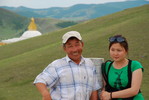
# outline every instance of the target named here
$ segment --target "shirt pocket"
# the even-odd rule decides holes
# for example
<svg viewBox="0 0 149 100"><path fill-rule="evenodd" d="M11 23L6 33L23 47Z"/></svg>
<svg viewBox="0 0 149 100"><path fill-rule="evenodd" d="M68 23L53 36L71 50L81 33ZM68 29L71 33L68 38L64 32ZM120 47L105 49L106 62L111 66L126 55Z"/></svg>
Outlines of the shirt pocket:
<svg viewBox="0 0 149 100"><path fill-rule="evenodd" d="M93 70L91 69L87 69L84 75L83 74L83 78L82 81L83 79L86 85L87 85L87 89L90 90L92 90L94 83L94 77Z"/></svg>
<svg viewBox="0 0 149 100"><path fill-rule="evenodd" d="M59 71L60 83L62 86L65 85L69 85L73 83L73 75L71 70L69 69L71 68L64 68L63 70Z"/></svg>

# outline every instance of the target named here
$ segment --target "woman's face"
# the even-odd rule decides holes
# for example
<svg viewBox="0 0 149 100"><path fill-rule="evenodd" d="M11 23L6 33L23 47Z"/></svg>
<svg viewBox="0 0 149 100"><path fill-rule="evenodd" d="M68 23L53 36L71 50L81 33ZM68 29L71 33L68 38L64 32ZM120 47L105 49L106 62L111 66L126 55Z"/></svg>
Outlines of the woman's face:
<svg viewBox="0 0 149 100"><path fill-rule="evenodd" d="M121 61L125 59L127 55L127 52L124 47L119 44L121 43L116 43L112 44L112 46L110 48L110 57L115 61Z"/></svg>

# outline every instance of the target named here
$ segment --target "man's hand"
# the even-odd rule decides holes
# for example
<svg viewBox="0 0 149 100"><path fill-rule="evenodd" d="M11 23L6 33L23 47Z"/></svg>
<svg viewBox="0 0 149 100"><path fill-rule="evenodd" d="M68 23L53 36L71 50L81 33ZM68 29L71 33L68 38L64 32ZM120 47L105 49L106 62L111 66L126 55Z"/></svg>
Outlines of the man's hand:
<svg viewBox="0 0 149 100"><path fill-rule="evenodd" d="M48 96L44 96L43 95L42 100L52 100L50 96L51 95L46 95Z"/></svg>

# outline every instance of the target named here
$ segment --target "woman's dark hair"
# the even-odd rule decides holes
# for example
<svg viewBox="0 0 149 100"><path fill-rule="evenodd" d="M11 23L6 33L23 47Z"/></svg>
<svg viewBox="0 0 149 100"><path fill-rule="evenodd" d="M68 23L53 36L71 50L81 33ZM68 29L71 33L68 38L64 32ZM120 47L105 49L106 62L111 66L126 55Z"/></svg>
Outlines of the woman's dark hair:
<svg viewBox="0 0 149 100"><path fill-rule="evenodd" d="M111 47L111 46L116 43L119 43L123 48L124 46L124 48L128 53L128 43L126 39L126 38L121 35L116 35L114 36L109 38L109 43L110 41L109 46L109 51Z"/></svg>

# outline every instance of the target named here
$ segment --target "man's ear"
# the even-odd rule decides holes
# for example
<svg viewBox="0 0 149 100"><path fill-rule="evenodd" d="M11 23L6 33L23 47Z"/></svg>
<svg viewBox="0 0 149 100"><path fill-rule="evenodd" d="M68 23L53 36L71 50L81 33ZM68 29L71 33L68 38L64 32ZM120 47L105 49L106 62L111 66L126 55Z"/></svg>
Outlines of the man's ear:
<svg viewBox="0 0 149 100"><path fill-rule="evenodd" d="M66 48L64 43L62 47L65 52L65 50Z"/></svg>
<svg viewBox="0 0 149 100"><path fill-rule="evenodd" d="M82 47L84 47L84 42L82 40L81 44L82 42Z"/></svg>

